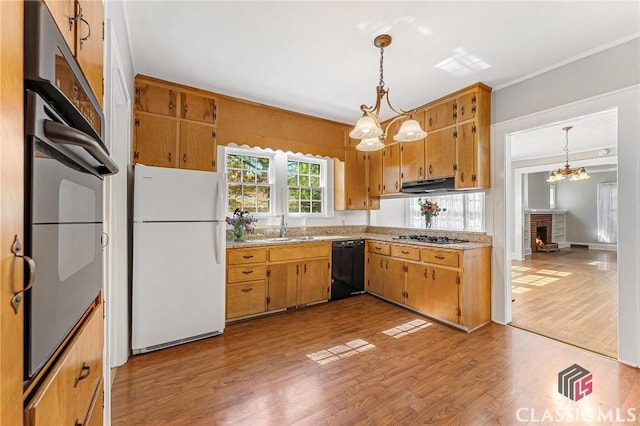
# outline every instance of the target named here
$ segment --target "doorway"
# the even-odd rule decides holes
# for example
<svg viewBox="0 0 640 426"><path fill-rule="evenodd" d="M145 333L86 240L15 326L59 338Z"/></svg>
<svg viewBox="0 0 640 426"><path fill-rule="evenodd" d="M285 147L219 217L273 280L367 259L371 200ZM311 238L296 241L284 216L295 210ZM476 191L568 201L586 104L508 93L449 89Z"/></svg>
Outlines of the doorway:
<svg viewBox="0 0 640 426"><path fill-rule="evenodd" d="M618 355L617 327L618 323L617 246L611 239L604 241L600 237L598 215L602 207L599 203L597 193L600 183L617 183L617 109L613 108L512 134L510 161L514 179L513 192L514 205L513 249L510 272L511 280L511 325L614 358ZM546 182L550 172L570 163L573 169L585 166L590 176L589 180L573 181L566 179L551 183ZM561 131L567 126L575 127L571 139ZM617 212L617 199L616 204L611 210Z"/></svg>

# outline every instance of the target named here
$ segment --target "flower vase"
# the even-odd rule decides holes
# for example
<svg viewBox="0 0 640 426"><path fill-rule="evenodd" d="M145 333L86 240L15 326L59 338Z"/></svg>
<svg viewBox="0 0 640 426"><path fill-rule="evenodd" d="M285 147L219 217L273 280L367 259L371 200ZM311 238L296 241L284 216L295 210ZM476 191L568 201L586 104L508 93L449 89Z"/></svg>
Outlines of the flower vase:
<svg viewBox="0 0 640 426"><path fill-rule="evenodd" d="M244 241L242 239L244 235L244 230L242 226L238 227L234 227L233 230L233 234L235 237L235 242L240 242Z"/></svg>
<svg viewBox="0 0 640 426"><path fill-rule="evenodd" d="M431 228L431 216L427 215L425 215L425 222L426 228Z"/></svg>

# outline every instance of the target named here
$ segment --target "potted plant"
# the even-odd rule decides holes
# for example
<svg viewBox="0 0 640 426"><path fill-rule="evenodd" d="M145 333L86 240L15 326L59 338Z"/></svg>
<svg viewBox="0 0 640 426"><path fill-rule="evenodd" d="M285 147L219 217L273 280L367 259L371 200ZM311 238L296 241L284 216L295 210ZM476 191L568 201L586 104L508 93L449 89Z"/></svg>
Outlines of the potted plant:
<svg viewBox="0 0 640 426"><path fill-rule="evenodd" d="M232 216L230 217L226 216L226 222L232 226L232 232L235 238L235 242L240 242L245 233L253 233L256 228L252 225L258 220L249 213L240 209L241 208L236 208Z"/></svg>
<svg viewBox="0 0 640 426"><path fill-rule="evenodd" d="M418 204L420 207L420 211L421 215L425 217L426 228L431 228L431 218L437 216L442 212L446 211L446 208L440 208L436 202L432 202L425 198L426 199L418 198Z"/></svg>

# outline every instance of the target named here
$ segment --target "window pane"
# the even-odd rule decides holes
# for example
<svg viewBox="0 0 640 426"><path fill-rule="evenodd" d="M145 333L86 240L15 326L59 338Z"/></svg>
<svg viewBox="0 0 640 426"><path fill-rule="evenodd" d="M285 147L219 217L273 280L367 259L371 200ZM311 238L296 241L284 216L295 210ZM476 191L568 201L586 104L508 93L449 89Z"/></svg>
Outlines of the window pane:
<svg viewBox="0 0 640 426"><path fill-rule="evenodd" d="M310 213L311 211L311 202L307 201L302 201L301 204L301 212L304 213Z"/></svg>
<svg viewBox="0 0 640 426"><path fill-rule="evenodd" d="M296 188L290 188L289 191L289 198L293 200L298 200L300 197L300 189Z"/></svg>
<svg viewBox="0 0 640 426"><path fill-rule="evenodd" d="M309 185L312 186L320 186L320 181L319 177L315 176L311 176L309 180Z"/></svg>
<svg viewBox="0 0 640 426"><path fill-rule="evenodd" d="M322 212L321 203L319 202L314 202L316 201L312 202L312 212L315 213L320 213Z"/></svg>
<svg viewBox="0 0 640 426"><path fill-rule="evenodd" d="M289 213L298 213L299 211L299 203L296 199L296 201L289 201L288 205L288 209Z"/></svg>
<svg viewBox="0 0 640 426"><path fill-rule="evenodd" d="M319 176L320 174L320 165L318 164L311 164L311 174L314 175Z"/></svg>
<svg viewBox="0 0 640 426"><path fill-rule="evenodd" d="M318 201L322 199L322 191L320 190L311 190L312 198L314 201L317 200L319 200Z"/></svg>
<svg viewBox="0 0 640 426"><path fill-rule="evenodd" d="M302 186L308 186L309 184L309 176L304 175L300 175L299 178L299 184Z"/></svg>
<svg viewBox="0 0 640 426"><path fill-rule="evenodd" d="M228 181L231 182L241 182L241 180L242 174L240 170L234 169L229 169L228 172Z"/></svg>
<svg viewBox="0 0 640 426"><path fill-rule="evenodd" d="M308 175L309 173L309 163L304 162L300 162L299 165L299 172L302 176L302 174Z"/></svg>
<svg viewBox="0 0 640 426"><path fill-rule="evenodd" d="M268 184L269 182L269 180L268 171L260 171L262 172L258 172L256 176L256 181L257 183Z"/></svg>
<svg viewBox="0 0 640 426"><path fill-rule="evenodd" d="M297 176L298 172L298 162L294 161L289 161L288 164L288 176Z"/></svg>
<svg viewBox="0 0 640 426"><path fill-rule="evenodd" d="M260 157L259 159L258 157L257 165L258 169L264 171L268 171L270 165L270 161L268 158Z"/></svg>
<svg viewBox="0 0 640 426"><path fill-rule="evenodd" d="M311 191L310 189L302 188L300 189L301 199L304 200L310 200L311 198Z"/></svg>
<svg viewBox="0 0 640 426"><path fill-rule="evenodd" d="M288 185L297 185L298 183L298 178L297 174L295 175L289 175L288 178L288 182L287 180Z"/></svg>
<svg viewBox="0 0 640 426"><path fill-rule="evenodd" d="M241 168L242 166L242 158L240 155L230 154L227 157L227 167L230 168Z"/></svg>

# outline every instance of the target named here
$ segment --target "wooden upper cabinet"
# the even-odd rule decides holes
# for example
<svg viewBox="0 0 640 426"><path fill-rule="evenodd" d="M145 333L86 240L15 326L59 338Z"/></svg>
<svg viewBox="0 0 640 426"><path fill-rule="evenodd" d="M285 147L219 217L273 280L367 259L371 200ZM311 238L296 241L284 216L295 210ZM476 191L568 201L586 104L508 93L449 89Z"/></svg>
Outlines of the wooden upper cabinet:
<svg viewBox="0 0 640 426"><path fill-rule="evenodd" d="M392 194L400 192L400 144L395 143L390 145L386 145L383 151L383 194Z"/></svg>
<svg viewBox="0 0 640 426"><path fill-rule="evenodd" d="M425 179L425 139L417 141L401 143L400 149L401 161L401 181L405 182Z"/></svg>
<svg viewBox="0 0 640 426"><path fill-rule="evenodd" d="M472 119L476 117L477 109L477 94L474 90L473 92L467 93L457 98L457 122L461 122Z"/></svg>
<svg viewBox="0 0 640 426"><path fill-rule="evenodd" d="M103 106L103 53L104 37L103 33L104 9L102 1L88 0L79 1L75 0L44 0L70 49L75 56L101 107Z"/></svg>
<svg viewBox="0 0 640 426"><path fill-rule="evenodd" d="M76 16L76 3L72 0L43 0L51 13L67 44L70 48L72 52L75 52L76 34L75 25L70 25L70 20Z"/></svg>
<svg viewBox="0 0 640 426"><path fill-rule="evenodd" d="M82 11L82 19L77 21L76 56L81 67L101 106L103 106L103 46L104 42L103 33L103 24L104 10L102 1L83 1L78 3Z"/></svg>
<svg viewBox="0 0 640 426"><path fill-rule="evenodd" d="M177 117L177 92L168 88L154 85L143 82L136 82L135 89L135 110L172 117Z"/></svg>
<svg viewBox="0 0 640 426"><path fill-rule="evenodd" d="M347 149L345 153L345 187L346 209L367 210L367 171L368 173L367 153L353 149Z"/></svg>
<svg viewBox="0 0 640 426"><path fill-rule="evenodd" d="M190 93L181 93L181 118L188 120L200 121L204 123L215 124L217 123L217 105L215 99L208 97L201 96Z"/></svg>
<svg viewBox="0 0 640 426"><path fill-rule="evenodd" d="M455 124L457 119L456 104L456 99L452 99L436 105L427 109L425 113L425 121L426 131L429 132L436 130Z"/></svg>
<svg viewBox="0 0 640 426"><path fill-rule="evenodd" d="M425 160L426 172L426 177L430 179L450 177L454 177L454 166L456 157L456 128L452 127L439 131L429 133L426 140Z"/></svg>
<svg viewBox="0 0 640 426"><path fill-rule="evenodd" d="M134 117L134 162L152 166L169 167L177 167L178 133L178 120L147 114L137 113Z"/></svg>
<svg viewBox="0 0 640 426"><path fill-rule="evenodd" d="M471 188L476 186L477 176L477 162L478 136L476 122L470 122L458 126L458 136L456 139L456 162L457 166L456 175L456 188Z"/></svg>
<svg viewBox="0 0 640 426"><path fill-rule="evenodd" d="M217 129L213 126L183 121L180 124L179 167L188 169L216 171L216 160L217 156L216 147L216 141Z"/></svg>
<svg viewBox="0 0 640 426"><path fill-rule="evenodd" d="M368 153L369 167L369 197L377 197L382 195L383 176L382 169L383 166L382 161L383 150L373 151Z"/></svg>

